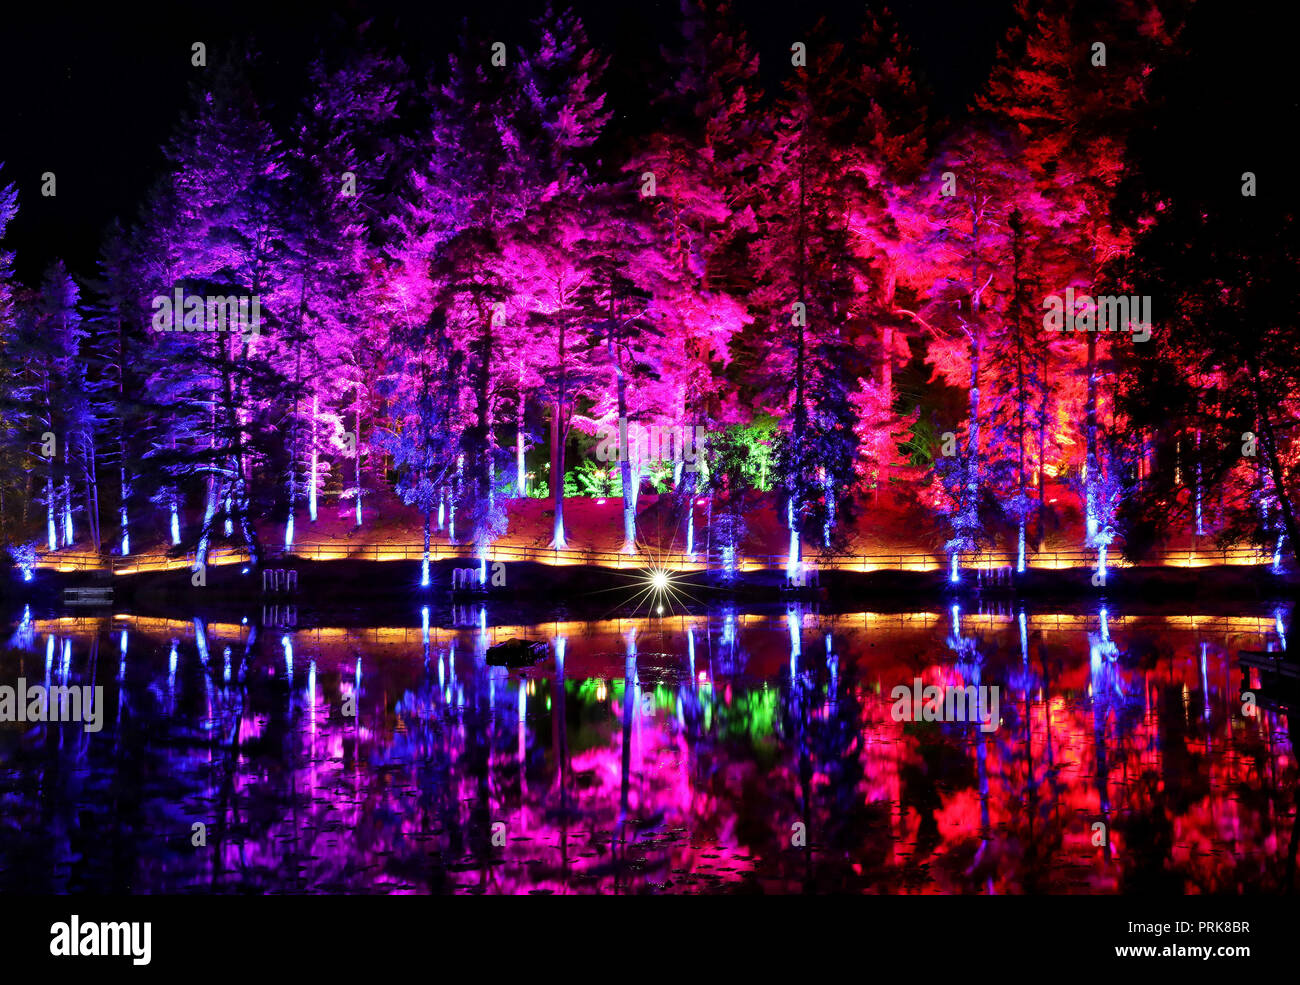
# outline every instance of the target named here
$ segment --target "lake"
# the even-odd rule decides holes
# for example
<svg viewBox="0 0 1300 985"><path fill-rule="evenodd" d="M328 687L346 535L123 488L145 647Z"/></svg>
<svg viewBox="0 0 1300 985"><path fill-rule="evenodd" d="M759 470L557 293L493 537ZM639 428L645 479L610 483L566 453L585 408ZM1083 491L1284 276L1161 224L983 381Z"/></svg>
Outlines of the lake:
<svg viewBox="0 0 1300 985"><path fill-rule="evenodd" d="M809 606L773 606L583 622L535 621L504 626L492 605L413 611L403 625L367 625L364 612L339 617L268 608L239 623L126 615L14 612L0 664L0 684L102 686L102 729L91 733L78 723L0 722L0 892L361 893L1277 893L1295 859L1296 762L1285 717L1249 679L1258 708L1243 700L1239 653L1283 648L1291 610L1264 606L1213 615L950 607L910 612L820 612ZM996 722L908 721L891 695L912 686L997 688ZM548 656L522 671L488 665L486 648L510 637L547 641Z"/></svg>

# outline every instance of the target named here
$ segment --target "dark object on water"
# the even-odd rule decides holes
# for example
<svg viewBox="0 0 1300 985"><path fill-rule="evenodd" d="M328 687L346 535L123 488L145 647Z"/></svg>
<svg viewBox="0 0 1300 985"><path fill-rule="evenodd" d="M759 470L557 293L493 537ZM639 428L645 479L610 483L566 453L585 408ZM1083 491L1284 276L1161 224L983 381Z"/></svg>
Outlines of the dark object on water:
<svg viewBox="0 0 1300 985"><path fill-rule="evenodd" d="M487 664L495 666L518 667L530 666L546 656L549 648L545 641L532 641L516 638L512 638L487 648L486 656Z"/></svg>
<svg viewBox="0 0 1300 985"><path fill-rule="evenodd" d="M1241 650L1238 657L1241 676L1240 698L1245 701L1247 693L1252 696L1251 703L1261 708L1277 713L1288 713L1300 706L1300 662L1290 659L1287 651L1253 651ZM1257 687L1252 684L1251 674L1253 668L1260 683Z"/></svg>

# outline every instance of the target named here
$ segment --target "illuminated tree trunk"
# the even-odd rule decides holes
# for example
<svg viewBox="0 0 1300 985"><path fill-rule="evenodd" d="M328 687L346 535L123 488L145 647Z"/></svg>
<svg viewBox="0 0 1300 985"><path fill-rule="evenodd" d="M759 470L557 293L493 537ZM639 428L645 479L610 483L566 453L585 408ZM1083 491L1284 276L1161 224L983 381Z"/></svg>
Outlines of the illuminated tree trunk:
<svg viewBox="0 0 1300 985"><path fill-rule="evenodd" d="M52 552L58 549L57 530L55 512L55 497L53 476L51 472L46 479L47 530L47 539L48 549Z"/></svg>
<svg viewBox="0 0 1300 985"><path fill-rule="evenodd" d="M474 465L475 495L481 500L491 501L493 496L492 483L492 422L490 393L492 348L494 343L492 322L494 316L490 314L480 314L482 328L478 345L479 349L478 370L475 389L477 422L474 451L478 460Z"/></svg>
<svg viewBox="0 0 1300 985"><path fill-rule="evenodd" d="M1026 413L1031 396L1028 390L1027 358L1023 320L1023 285L1021 271L1023 244L1023 224L1019 212L1014 212L1011 218L1011 226L1015 234L1013 253L1013 274L1014 292L1012 302L1014 310L1013 322L1016 348L1016 416L1017 450L1017 553L1016 572L1024 572L1026 568L1026 531L1028 508L1027 492Z"/></svg>
<svg viewBox="0 0 1300 985"><path fill-rule="evenodd" d="M563 508L564 496L563 478L564 474L564 447L561 404L557 401L553 404L550 434L550 479L553 504L553 536L549 546L554 549L563 549L567 546L564 534Z"/></svg>
<svg viewBox="0 0 1300 985"><path fill-rule="evenodd" d="M64 546L71 546L74 539L74 531L71 506L71 485L70 481L71 465L70 459L71 449L71 434L64 434L64 467L60 497Z"/></svg>
<svg viewBox="0 0 1300 985"><path fill-rule="evenodd" d="M1038 457L1038 476L1037 491L1038 495L1037 528L1038 552L1043 554L1046 550L1045 507L1045 485L1046 479L1045 462L1048 406L1048 388L1044 386L1039 409L1037 435Z"/></svg>
<svg viewBox="0 0 1300 985"><path fill-rule="evenodd" d="M208 558L208 552L212 525L215 519L220 489L216 477L211 475L209 477L202 524L196 549L195 559L198 564L206 565Z"/></svg>
<svg viewBox="0 0 1300 985"><path fill-rule="evenodd" d="M619 463L622 492L624 540L620 553L632 555L636 553L636 525L635 498L632 486L631 467L628 444L628 430L627 383L615 337L616 313L616 301L614 287L611 279L609 301L609 318L607 324L607 353L615 373L617 398Z"/></svg>
<svg viewBox="0 0 1300 985"><path fill-rule="evenodd" d="M362 389L359 382L354 417L355 506L356 527L361 528L363 521L362 488L361 444L361 435L360 430Z"/></svg>
<svg viewBox="0 0 1300 985"><path fill-rule="evenodd" d="M970 379L968 401L969 417L966 474L966 489L964 511L970 515L968 529L974 526L975 520L970 518L978 516L979 498L980 391L979 380L981 353L978 300L972 306L974 319L971 329L969 352L970 366ZM957 562L957 555L955 551L954 566Z"/></svg>
<svg viewBox="0 0 1300 985"><path fill-rule="evenodd" d="M794 578L802 566L802 555L799 522L802 512L802 502L798 492L803 480L805 433L806 429L805 384L806 308L805 316L797 319L794 394L794 415L792 443L794 461L791 465L792 475L786 475L790 496L787 505L787 523L789 531L789 543L787 565L787 577ZM807 275L806 208L807 158L806 152L800 157L800 193L798 244L798 300L806 304L805 290Z"/></svg>
<svg viewBox="0 0 1300 985"><path fill-rule="evenodd" d="M893 362L894 330L893 326L885 326L882 331L881 358L881 387L883 404L887 411L891 410L893 405Z"/></svg>
<svg viewBox="0 0 1300 985"><path fill-rule="evenodd" d="M1269 401L1264 394L1257 357L1253 351L1248 351L1247 364L1255 400L1263 444L1278 505L1282 515L1292 561L1297 560L1297 525L1292 505L1284 484L1284 473L1277 450L1275 434L1269 417Z"/></svg>
<svg viewBox="0 0 1300 985"><path fill-rule="evenodd" d="M177 487L173 485L169 489L169 506L170 516L169 521L171 537L173 546L180 546L179 499Z"/></svg>
<svg viewBox="0 0 1300 985"><path fill-rule="evenodd" d="M553 536L549 546L553 549L563 549L567 547L565 536L563 514L564 492L565 417L564 407L567 381L565 373L566 345L565 327L562 321L559 327L558 350L560 373L556 400L553 404L550 441L550 477L553 506Z"/></svg>
<svg viewBox="0 0 1300 985"><path fill-rule="evenodd" d="M129 488L126 468L124 464L120 469L120 498L119 517L121 529L120 551L123 556L130 554L130 546L128 505ZM125 447L123 446L120 453L125 455Z"/></svg>
<svg viewBox="0 0 1300 985"><path fill-rule="evenodd" d="M126 434L127 425L125 403L125 365L127 357L124 330L124 320L119 314L117 319L118 339L117 368L118 378L118 438L120 495L119 516L121 531L120 551L123 556L130 554L130 543L128 507L130 492L130 485L128 477L128 448Z"/></svg>
<svg viewBox="0 0 1300 985"><path fill-rule="evenodd" d="M1196 456L1195 471L1195 523L1197 536L1203 536L1205 532L1203 522L1203 496L1201 450L1201 431L1198 427L1195 432L1195 452Z"/></svg>
<svg viewBox="0 0 1300 985"><path fill-rule="evenodd" d="M516 437L516 495L520 498L526 497L526 483L524 437L526 400L523 382L521 377L517 402Z"/></svg>
<svg viewBox="0 0 1300 985"><path fill-rule="evenodd" d="M300 295L297 327L294 338L295 352L293 417L289 439L288 473L287 480L288 508L284 536L284 546L286 550L291 549L294 541L295 514L297 493L296 484L296 469L298 461L298 439L300 424L300 414L302 347L302 334L304 323L306 277L301 277L300 282Z"/></svg>
<svg viewBox="0 0 1300 985"><path fill-rule="evenodd" d="M92 432L82 432L83 458L83 466L85 471L88 520L93 550L97 554L102 546L98 496L98 490L95 448Z"/></svg>
<svg viewBox="0 0 1300 985"><path fill-rule="evenodd" d="M430 513L427 509L423 511L423 544L421 578L421 587L427 587L430 583L430 553L431 531L431 518Z"/></svg>
<svg viewBox="0 0 1300 985"><path fill-rule="evenodd" d="M318 428L319 398L318 394L313 394L311 432L310 440L311 446L308 496L309 516L311 522L315 523L317 519L317 497L319 460L318 437Z"/></svg>
<svg viewBox="0 0 1300 985"><path fill-rule="evenodd" d="M1086 452L1085 502L1086 546L1096 546L1097 524L1095 490L1098 468L1097 443L1097 401L1098 381L1096 332L1090 331L1087 338L1085 429Z"/></svg>

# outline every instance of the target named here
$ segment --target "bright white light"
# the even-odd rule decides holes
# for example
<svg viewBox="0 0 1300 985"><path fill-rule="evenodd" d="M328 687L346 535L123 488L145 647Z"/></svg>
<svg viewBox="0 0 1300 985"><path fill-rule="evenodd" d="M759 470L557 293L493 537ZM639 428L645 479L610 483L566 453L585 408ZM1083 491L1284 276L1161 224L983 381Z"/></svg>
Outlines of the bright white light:
<svg viewBox="0 0 1300 985"><path fill-rule="evenodd" d="M659 570L653 572L651 576L651 585L657 591L664 591L668 586L669 582L669 578L666 571Z"/></svg>

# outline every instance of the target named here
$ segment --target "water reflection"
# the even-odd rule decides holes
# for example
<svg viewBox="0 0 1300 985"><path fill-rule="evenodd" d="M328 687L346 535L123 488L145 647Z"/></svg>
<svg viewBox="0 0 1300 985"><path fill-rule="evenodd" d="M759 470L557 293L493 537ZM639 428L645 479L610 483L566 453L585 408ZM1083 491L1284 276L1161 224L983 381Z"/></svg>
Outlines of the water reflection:
<svg viewBox="0 0 1300 985"><path fill-rule="evenodd" d="M71 724L0 724L0 891L378 892L1226 892L1279 891L1294 870L1296 765L1285 715L1263 708L1243 715L1236 654L1283 647L1287 611L1225 617L1126 616L1104 610L1084 616L1024 611L824 614L796 605L774 611L494 628L486 607L461 613L444 629L423 608L406 628L291 629L126 617L38 619L28 609L11 625L0 680L102 685L111 713L94 736ZM915 679L946 687L999 687L998 726L893 720L890 691ZM513 635L550 641L552 657L522 672L487 665L486 648ZM99 651L116 643L116 666L99 667Z"/></svg>

